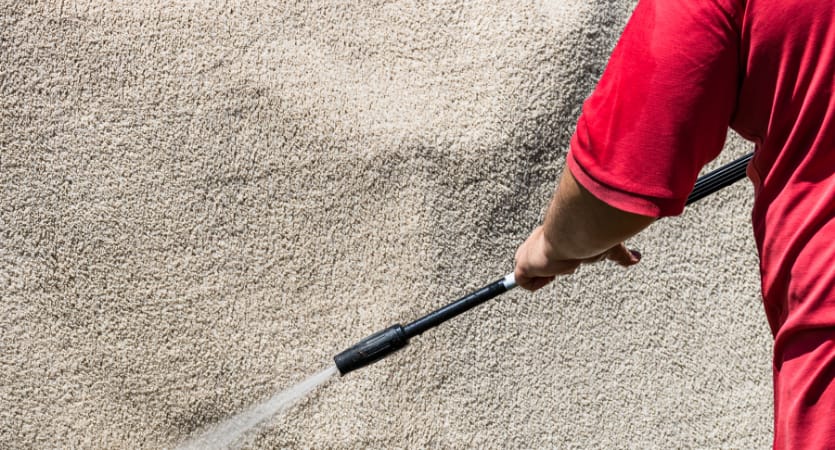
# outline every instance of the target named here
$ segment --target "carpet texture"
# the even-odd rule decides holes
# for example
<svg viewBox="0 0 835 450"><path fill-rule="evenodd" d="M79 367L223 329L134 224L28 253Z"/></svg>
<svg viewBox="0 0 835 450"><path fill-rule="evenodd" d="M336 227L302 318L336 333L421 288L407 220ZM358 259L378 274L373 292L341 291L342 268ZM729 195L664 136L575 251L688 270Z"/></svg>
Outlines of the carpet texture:
<svg viewBox="0 0 835 450"><path fill-rule="evenodd" d="M188 0L0 2L0 448L163 448L324 368L334 354L368 334L396 322L407 322L511 271L515 248L540 221L560 170L574 123L635 3L630 0L468 1L233 1L209 5ZM752 188L744 181L652 227L630 243L644 254L642 264L627 270L608 264L589 266L535 294L515 290L423 336L393 357L321 387L244 444L259 448L767 448L771 438L770 334L761 307L755 249L749 223ZM749 151L749 145L732 137L717 166Z"/></svg>

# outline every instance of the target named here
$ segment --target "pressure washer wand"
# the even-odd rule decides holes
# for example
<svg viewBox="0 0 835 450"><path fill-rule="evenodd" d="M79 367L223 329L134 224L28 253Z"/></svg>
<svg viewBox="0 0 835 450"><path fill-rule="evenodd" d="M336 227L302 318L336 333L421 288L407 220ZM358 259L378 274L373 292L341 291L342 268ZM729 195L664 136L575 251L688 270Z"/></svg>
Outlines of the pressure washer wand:
<svg viewBox="0 0 835 450"><path fill-rule="evenodd" d="M334 360L341 375L371 364L406 346L410 339L513 288L517 286L513 272L504 277L465 296L405 326L397 324L369 336L335 356ZM746 166L754 154L749 154L699 178L685 204L689 205L734 183L745 176Z"/></svg>

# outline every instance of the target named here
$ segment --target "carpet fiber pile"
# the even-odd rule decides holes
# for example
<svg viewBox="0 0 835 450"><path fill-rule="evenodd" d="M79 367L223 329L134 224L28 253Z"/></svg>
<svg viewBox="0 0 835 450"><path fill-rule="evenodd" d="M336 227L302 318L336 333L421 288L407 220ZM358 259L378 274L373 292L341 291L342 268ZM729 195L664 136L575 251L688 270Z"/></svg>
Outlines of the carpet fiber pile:
<svg viewBox="0 0 835 450"><path fill-rule="evenodd" d="M574 123L635 3L629 0L225 1L149 0L0 2L0 448L163 448L322 369L334 354L371 332L397 322L407 322L511 271L516 247L540 221L562 166ZM245 443L253 448L766 448L771 440L770 337L760 301L755 249L749 223L752 190L745 180L654 226L629 244L644 253L642 264L627 270L608 264L589 266L535 294L515 290L427 334L393 357L323 386ZM732 137L718 164L749 152L748 145Z"/></svg>

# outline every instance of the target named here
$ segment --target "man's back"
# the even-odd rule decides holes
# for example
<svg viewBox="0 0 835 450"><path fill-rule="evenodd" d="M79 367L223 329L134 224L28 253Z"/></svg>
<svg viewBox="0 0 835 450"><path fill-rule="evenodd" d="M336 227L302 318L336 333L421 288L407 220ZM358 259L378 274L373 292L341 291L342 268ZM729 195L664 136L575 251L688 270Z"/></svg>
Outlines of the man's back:
<svg viewBox="0 0 835 450"><path fill-rule="evenodd" d="M835 7L831 2L748 0L741 25L741 61L743 70L737 110L731 126L758 146L749 173L758 191L753 217L754 227L762 257L768 264L763 267L763 293L766 298L785 297L777 304L767 305L773 333L787 333L786 328L817 326L816 318L823 318L819 311L811 317L796 316L787 324L787 312L814 297L834 292L833 285L828 285L825 292L809 292L809 288L820 283L827 273L834 279L831 239L826 239L824 231L835 225L831 220L835 211L835 147L835 99L832 94L835 83L835 29L832 18Z"/></svg>

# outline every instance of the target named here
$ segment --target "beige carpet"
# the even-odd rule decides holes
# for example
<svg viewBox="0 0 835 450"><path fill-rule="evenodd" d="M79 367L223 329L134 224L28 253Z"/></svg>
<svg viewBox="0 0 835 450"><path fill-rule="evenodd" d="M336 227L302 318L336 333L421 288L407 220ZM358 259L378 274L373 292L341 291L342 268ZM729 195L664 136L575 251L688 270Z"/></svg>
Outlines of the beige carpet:
<svg viewBox="0 0 835 450"><path fill-rule="evenodd" d="M323 369L335 353L376 329L415 318L511 271L515 248L539 220L562 165L574 122L634 4L630 0L472 1L231 1L215 7L188 1L0 1L0 448L171 448L194 431ZM393 357L325 385L246 443L253 448L767 448L771 437L770 335L761 308L755 250L749 227L750 184L743 182L689 209L682 217L660 222L632 243L645 254L641 265L628 271L606 264L587 268L534 295L516 290L427 334ZM725 162L750 150L749 145L734 139L722 158Z"/></svg>

